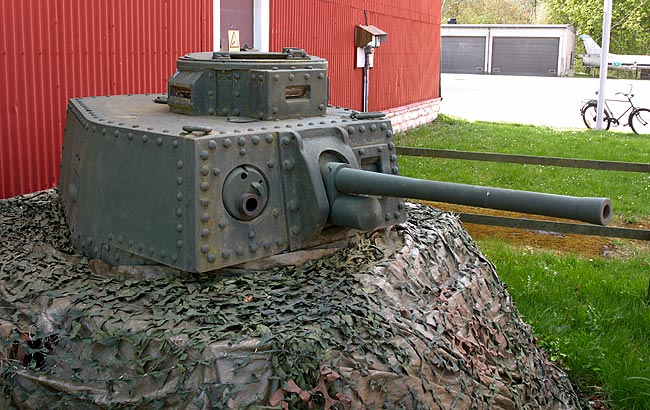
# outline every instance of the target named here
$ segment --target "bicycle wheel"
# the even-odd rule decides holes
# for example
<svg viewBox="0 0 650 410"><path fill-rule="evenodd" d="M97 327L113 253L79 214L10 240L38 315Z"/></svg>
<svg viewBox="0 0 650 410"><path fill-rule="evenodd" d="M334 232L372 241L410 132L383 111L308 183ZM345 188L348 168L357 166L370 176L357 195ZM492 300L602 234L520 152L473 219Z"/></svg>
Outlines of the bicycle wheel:
<svg viewBox="0 0 650 410"><path fill-rule="evenodd" d="M628 122L633 131L637 134L650 134L650 110L645 108L639 108L632 112L629 117Z"/></svg>
<svg viewBox="0 0 650 410"><path fill-rule="evenodd" d="M590 129L596 129L597 119L597 103L589 102L582 110L582 114L583 120L586 126ZM611 123L611 118L606 109L603 116L603 126L605 130L609 130Z"/></svg>

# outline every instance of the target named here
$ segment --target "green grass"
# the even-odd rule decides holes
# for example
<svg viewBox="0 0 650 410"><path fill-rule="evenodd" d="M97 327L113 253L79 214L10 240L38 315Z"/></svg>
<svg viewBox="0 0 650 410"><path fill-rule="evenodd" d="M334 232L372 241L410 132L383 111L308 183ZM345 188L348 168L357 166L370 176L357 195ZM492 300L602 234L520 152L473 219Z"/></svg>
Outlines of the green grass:
<svg viewBox="0 0 650 410"><path fill-rule="evenodd" d="M411 157L399 158L403 175L437 180L569 195L607 197L612 199L616 222L631 222L648 221L650 213L650 174L620 172L528 165ZM548 128L509 124L464 121L441 115L434 123L398 136L398 144L415 147L560 157L601 160L650 163L650 137L633 134L592 131L561 131Z"/></svg>
<svg viewBox="0 0 650 410"><path fill-rule="evenodd" d="M601 388L613 409L650 409L650 302L649 298L650 254L647 247L641 247L628 258L588 258L570 254L561 255L543 250L533 250L494 239L478 241L480 247L497 268L519 310L553 360L565 365L570 375L585 392ZM558 131L553 129L509 124L472 123L442 116L435 123L398 136L399 145L434 148L650 163L650 138L628 134L588 131ZM415 158L401 156L400 163L403 174L414 177L576 195L610 196L619 221L650 221L650 176L643 174L490 163L456 160Z"/></svg>

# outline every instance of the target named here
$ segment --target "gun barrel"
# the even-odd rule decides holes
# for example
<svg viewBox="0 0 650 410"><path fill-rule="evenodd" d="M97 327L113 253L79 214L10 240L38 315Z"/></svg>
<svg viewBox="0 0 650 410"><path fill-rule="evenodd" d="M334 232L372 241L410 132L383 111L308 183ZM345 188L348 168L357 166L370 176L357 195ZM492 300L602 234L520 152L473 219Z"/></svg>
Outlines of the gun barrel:
<svg viewBox="0 0 650 410"><path fill-rule="evenodd" d="M411 198L525 213L570 219L606 226L611 221L612 209L611 201L607 198L579 197L461 184L417 179L350 168L346 166L340 166L336 169L334 177L336 189L342 193Z"/></svg>

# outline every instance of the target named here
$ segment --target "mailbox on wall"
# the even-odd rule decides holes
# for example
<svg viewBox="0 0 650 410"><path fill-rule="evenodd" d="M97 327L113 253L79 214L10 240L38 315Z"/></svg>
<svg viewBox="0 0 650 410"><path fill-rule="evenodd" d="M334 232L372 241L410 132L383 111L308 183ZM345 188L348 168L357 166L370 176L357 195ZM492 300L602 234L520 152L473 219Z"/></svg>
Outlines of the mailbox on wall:
<svg viewBox="0 0 650 410"><path fill-rule="evenodd" d="M379 47L382 43L386 41L388 34L384 31L377 27L372 25L360 25L355 27L355 46L357 50L356 68L364 68L366 65L366 60L368 60L368 67L370 68L374 66L374 61L373 56L375 48Z"/></svg>

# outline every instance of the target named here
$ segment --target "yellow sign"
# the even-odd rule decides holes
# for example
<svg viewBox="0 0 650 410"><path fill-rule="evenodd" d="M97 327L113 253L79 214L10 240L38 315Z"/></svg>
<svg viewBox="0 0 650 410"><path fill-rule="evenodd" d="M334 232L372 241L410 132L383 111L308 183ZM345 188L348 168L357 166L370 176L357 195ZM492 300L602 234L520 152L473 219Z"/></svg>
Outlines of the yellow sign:
<svg viewBox="0 0 650 410"><path fill-rule="evenodd" d="M239 52L240 50L240 41L239 30L228 30L228 36L229 52Z"/></svg>

